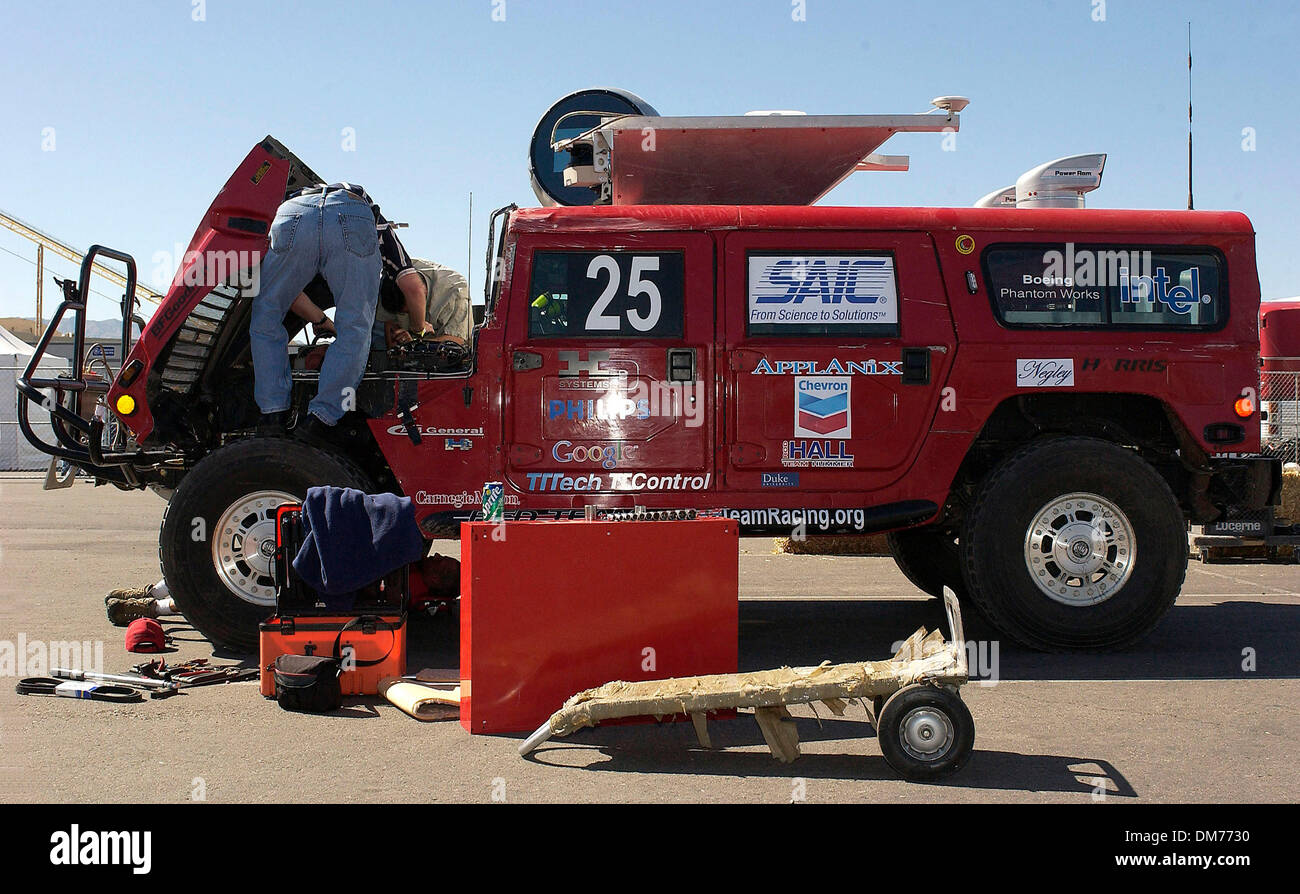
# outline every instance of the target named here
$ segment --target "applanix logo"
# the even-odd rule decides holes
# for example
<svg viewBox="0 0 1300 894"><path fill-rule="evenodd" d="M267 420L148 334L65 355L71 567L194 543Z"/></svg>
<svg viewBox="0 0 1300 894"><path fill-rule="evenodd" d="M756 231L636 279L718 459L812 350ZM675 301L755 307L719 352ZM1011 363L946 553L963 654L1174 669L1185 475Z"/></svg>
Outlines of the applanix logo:
<svg viewBox="0 0 1300 894"><path fill-rule="evenodd" d="M851 411L850 402L852 378L832 376L796 376L794 380L795 412L795 436L818 438L851 438Z"/></svg>
<svg viewBox="0 0 1300 894"><path fill-rule="evenodd" d="M853 360L843 361L833 357L824 367L818 360L796 360L771 362L762 357L751 374L759 375L902 375L902 360L891 361L872 359L860 361Z"/></svg>

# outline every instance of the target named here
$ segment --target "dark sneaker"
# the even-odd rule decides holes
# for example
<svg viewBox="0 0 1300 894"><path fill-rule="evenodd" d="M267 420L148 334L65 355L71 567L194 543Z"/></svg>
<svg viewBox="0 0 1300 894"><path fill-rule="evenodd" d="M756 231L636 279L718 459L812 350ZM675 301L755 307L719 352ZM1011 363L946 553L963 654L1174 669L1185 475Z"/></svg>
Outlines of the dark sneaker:
<svg viewBox="0 0 1300 894"><path fill-rule="evenodd" d="M152 598L120 598L108 600L106 604L107 616L111 623L119 627L126 627L133 621L140 618L155 618L159 617L157 601Z"/></svg>
<svg viewBox="0 0 1300 894"><path fill-rule="evenodd" d="M334 427L328 425L312 413L308 413L303 420L294 428L292 433L295 438L317 448L328 449L334 447L336 434Z"/></svg>
<svg viewBox="0 0 1300 894"><path fill-rule="evenodd" d="M285 437L287 432L288 411L281 411L273 413L263 413L260 418L255 431L257 437Z"/></svg>

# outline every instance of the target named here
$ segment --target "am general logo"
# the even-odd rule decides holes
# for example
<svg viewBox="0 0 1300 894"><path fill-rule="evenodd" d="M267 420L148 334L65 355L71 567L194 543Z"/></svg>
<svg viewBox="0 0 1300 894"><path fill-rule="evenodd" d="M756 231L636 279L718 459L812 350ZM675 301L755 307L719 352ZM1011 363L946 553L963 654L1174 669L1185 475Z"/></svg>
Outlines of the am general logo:
<svg viewBox="0 0 1300 894"><path fill-rule="evenodd" d="M850 403L852 378L833 376L796 376L794 380L795 420L794 432L796 437L827 438L851 438L851 412Z"/></svg>

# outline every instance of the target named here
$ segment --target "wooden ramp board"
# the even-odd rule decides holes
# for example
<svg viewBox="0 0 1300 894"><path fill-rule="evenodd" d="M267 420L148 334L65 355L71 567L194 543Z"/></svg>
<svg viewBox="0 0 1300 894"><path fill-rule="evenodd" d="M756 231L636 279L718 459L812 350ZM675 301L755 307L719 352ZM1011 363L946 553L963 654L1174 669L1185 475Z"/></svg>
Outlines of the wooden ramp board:
<svg viewBox="0 0 1300 894"><path fill-rule="evenodd" d="M460 687L443 685L439 687L388 677L378 683L379 693L404 712L418 720L426 721L459 719Z"/></svg>
<svg viewBox="0 0 1300 894"><path fill-rule="evenodd" d="M842 715L848 699L868 701L887 696L915 683L960 686L969 679L965 642L959 607L953 591L945 589L944 602L952 638L946 642L942 632L920 628L904 641L893 657L883 661L836 664L825 662L818 666L628 682L618 680L575 694L518 748L524 756L553 736L564 736L609 720L634 717L690 716L702 745L708 748L707 713L725 709L752 708L767 745L778 759L788 762L799 756L797 732L786 706L821 702L835 715Z"/></svg>

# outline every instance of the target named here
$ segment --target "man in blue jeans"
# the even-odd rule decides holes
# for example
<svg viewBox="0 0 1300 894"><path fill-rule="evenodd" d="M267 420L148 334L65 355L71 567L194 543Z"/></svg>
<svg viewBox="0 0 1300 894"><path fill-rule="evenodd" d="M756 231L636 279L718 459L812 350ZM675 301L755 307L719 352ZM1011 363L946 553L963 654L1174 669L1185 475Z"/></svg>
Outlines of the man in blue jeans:
<svg viewBox="0 0 1300 894"><path fill-rule="evenodd" d="M350 184L334 184L305 191L281 204L271 228L270 249L261 267L259 292L254 299L249 328L255 375L254 397L262 413L259 434L283 433L291 401L291 379L285 318L304 288L320 273L334 297L336 338L327 350L320 371L318 393L308 406L309 415L294 431L306 440L325 439L347 410L355 407L355 392L364 373L379 290L381 262L376 210L363 188Z"/></svg>

